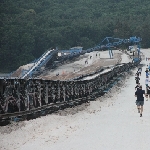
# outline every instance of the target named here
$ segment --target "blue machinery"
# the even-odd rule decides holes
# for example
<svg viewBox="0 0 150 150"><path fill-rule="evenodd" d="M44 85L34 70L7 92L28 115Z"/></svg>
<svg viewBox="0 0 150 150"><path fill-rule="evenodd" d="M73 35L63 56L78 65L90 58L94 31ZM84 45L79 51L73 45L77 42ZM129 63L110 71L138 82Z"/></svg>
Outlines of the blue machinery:
<svg viewBox="0 0 150 150"><path fill-rule="evenodd" d="M27 77L32 77L32 74L38 70L40 69L38 68L40 68L46 64L53 56L54 54L58 53L58 50L49 50L45 52L40 58L35 61L33 66L28 70L25 72L23 74L21 78L23 78L23 79Z"/></svg>
<svg viewBox="0 0 150 150"><path fill-rule="evenodd" d="M112 48L120 45L123 44L131 43L133 45L139 45L137 46L138 48L138 55L139 57L140 50L140 46L139 44L142 39L139 37L134 36L136 37L131 37L128 39L124 39L109 37L104 38L104 40L98 45L93 48L89 49L88 48L89 52L91 49L94 50L98 50L103 48L107 48L109 51L110 58L113 58L113 55Z"/></svg>
<svg viewBox="0 0 150 150"><path fill-rule="evenodd" d="M138 55L137 56L133 58L134 63L135 62L139 61L140 46L139 44L142 39L139 37L138 37L134 36L136 37L131 37L128 39L124 39L109 37L104 38L101 43L96 46L92 48L90 48L79 53L82 54L87 53L98 50L103 50L101 49L105 48L109 50L109 54L110 58L113 58L113 54L112 49L113 48L122 44L131 43L133 45L137 45L138 49L137 50ZM23 79L28 77L32 77L33 73L34 73L47 63L50 59L52 59L55 54L58 53L58 51L59 50L49 50L45 52L40 58L35 61L33 66L31 67L33 68L31 68L25 72L23 74L21 78ZM73 54L75 56L78 54L74 53L72 53L70 54L71 58ZM65 50L60 50L59 52L60 52L62 51L64 53ZM68 51L67 49L66 51Z"/></svg>

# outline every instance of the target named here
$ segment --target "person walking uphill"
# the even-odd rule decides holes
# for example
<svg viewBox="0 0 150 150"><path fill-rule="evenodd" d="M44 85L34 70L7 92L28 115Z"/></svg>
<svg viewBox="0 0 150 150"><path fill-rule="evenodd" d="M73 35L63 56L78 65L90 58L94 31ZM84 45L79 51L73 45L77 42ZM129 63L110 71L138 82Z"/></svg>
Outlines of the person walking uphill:
<svg viewBox="0 0 150 150"><path fill-rule="evenodd" d="M146 90L142 90L142 86L138 87L140 88L135 92L135 97L137 97L136 103L138 111L139 114L140 112L140 117L142 117L143 109L144 101L144 97L143 96L144 94L146 98L145 91Z"/></svg>

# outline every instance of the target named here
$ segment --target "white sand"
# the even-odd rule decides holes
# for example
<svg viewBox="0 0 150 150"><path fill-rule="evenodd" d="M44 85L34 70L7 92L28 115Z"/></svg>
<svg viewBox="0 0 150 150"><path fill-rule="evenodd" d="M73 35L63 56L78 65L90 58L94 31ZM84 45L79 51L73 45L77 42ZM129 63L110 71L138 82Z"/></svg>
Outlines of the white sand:
<svg viewBox="0 0 150 150"><path fill-rule="evenodd" d="M144 108L143 117L139 117L139 113L137 113L135 102L134 91L135 83L134 76L129 77L131 78L126 79L125 86L121 88L120 92L114 89L111 95L107 99L107 95L93 102L90 102L90 106L79 112L73 115L61 116L54 114L32 120L23 122L24 126L19 129L8 134L0 134L0 150L40 150L149 150L150 148L150 100L145 102ZM145 79L145 67L144 65L140 82L143 86L143 89L145 89L144 81ZM141 50L145 55L150 57L150 50ZM5 127L0 128L1 131L10 126ZM147 63L144 59L143 63ZM136 68L134 74L137 70Z"/></svg>
<svg viewBox="0 0 150 150"><path fill-rule="evenodd" d="M130 57L124 53L123 52L122 57L121 63L125 63L132 62L132 59L128 58Z"/></svg>

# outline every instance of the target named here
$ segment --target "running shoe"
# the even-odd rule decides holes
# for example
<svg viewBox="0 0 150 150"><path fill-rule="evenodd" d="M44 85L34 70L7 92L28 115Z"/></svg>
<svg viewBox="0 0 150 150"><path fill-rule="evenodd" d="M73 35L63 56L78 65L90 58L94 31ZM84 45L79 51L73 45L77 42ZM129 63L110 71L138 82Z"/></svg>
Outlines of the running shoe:
<svg viewBox="0 0 150 150"><path fill-rule="evenodd" d="M140 117L142 117L142 114L140 114Z"/></svg>

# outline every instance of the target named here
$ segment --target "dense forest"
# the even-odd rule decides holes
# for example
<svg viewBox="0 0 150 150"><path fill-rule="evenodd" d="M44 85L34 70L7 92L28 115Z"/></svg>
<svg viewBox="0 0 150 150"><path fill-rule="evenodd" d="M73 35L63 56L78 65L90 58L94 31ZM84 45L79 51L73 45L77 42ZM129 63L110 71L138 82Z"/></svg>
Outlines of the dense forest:
<svg viewBox="0 0 150 150"><path fill-rule="evenodd" d="M141 46L144 48L150 47L150 1L148 0L14 0L0 0L0 72L8 72L12 71L16 69L20 66L30 62L37 58L45 51L50 48L68 49L75 46L83 46L83 50L94 46L100 43L101 40L108 36L123 38L128 38L131 36L138 36L142 38Z"/></svg>

